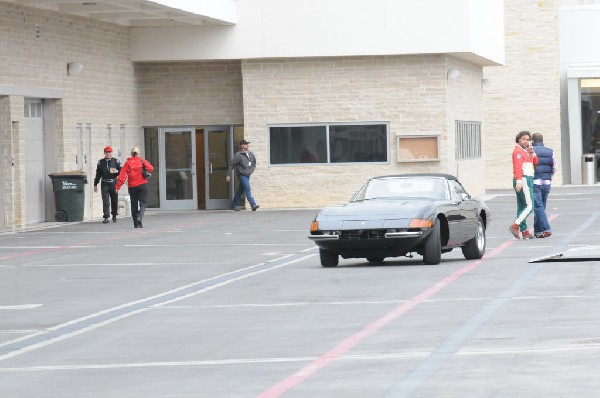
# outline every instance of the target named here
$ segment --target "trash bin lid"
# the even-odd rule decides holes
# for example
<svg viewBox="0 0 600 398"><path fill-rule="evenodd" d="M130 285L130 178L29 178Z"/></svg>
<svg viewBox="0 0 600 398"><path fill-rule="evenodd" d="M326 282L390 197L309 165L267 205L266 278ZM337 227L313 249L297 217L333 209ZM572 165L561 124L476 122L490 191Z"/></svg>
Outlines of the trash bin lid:
<svg viewBox="0 0 600 398"><path fill-rule="evenodd" d="M69 171L53 173L47 175L51 178L59 177L76 178L85 178L87 177L86 173L80 170L77 170L73 171Z"/></svg>

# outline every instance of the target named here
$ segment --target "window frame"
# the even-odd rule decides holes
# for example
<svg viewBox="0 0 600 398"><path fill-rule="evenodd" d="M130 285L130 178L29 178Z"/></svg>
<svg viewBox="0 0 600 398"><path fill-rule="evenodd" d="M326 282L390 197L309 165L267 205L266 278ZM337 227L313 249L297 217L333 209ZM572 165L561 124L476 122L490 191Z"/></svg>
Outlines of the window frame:
<svg viewBox="0 0 600 398"><path fill-rule="evenodd" d="M334 122L312 123L266 124L267 148L267 154L269 167L327 166L338 165L359 165L371 164L375 165L390 164L390 123L383 121L361 121L357 122ZM330 134L330 126L368 126L371 125L383 125L385 128L385 145L386 143L385 153L386 161L375 161L371 162L367 161L357 162L331 162ZM325 127L325 136L326 152L327 162L322 162L286 163L271 163L271 128L292 128L294 127Z"/></svg>

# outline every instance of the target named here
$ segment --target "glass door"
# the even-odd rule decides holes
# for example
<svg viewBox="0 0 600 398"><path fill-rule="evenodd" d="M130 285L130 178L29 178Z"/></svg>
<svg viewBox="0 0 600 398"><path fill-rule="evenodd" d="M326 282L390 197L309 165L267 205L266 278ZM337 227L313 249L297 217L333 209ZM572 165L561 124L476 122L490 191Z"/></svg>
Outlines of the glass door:
<svg viewBox="0 0 600 398"><path fill-rule="evenodd" d="M230 128L226 126L221 126L217 127L206 127L204 130L205 149L206 153L205 160L205 172L206 210L217 209L229 209L231 205L231 199L229 193L229 183L226 182L226 177L228 170L228 151L230 139Z"/></svg>
<svg viewBox="0 0 600 398"><path fill-rule="evenodd" d="M160 146L162 149L160 156L160 164L164 166L159 169L160 177L160 190L161 208L168 210L193 210L197 209L197 196L195 158L196 160L195 145L195 136L193 128L161 128L159 136Z"/></svg>

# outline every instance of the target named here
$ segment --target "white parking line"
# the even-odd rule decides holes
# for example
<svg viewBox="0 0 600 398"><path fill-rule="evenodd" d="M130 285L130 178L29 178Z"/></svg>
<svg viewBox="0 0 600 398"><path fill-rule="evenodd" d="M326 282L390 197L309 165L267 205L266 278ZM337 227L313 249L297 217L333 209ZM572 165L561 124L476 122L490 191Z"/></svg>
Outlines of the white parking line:
<svg viewBox="0 0 600 398"><path fill-rule="evenodd" d="M405 303L410 300L383 300L381 301L342 301L320 302L298 302L276 303L267 304L261 303L218 304L212 305L165 305L160 307L161 309L176 310L180 309L217 308L273 308L282 307L319 306L340 306L363 305L385 305ZM597 299L600 295L600 293L591 295L570 295L536 296L517 296L511 299L516 301L537 300L552 300L575 299L589 299L587 298ZM494 298L493 296L480 296L478 297L466 297L431 299L424 300L423 303L435 303L488 301Z"/></svg>
<svg viewBox="0 0 600 398"><path fill-rule="evenodd" d="M37 333L0 343L0 352L6 352L0 355L0 361L18 356L24 353L45 347L55 343L84 333L149 310L183 300L215 289L229 284L302 261L314 256L316 254L300 254L296 253L266 262L256 264L192 283L158 294L95 313L54 326Z"/></svg>
<svg viewBox="0 0 600 398"><path fill-rule="evenodd" d="M191 265L195 266L200 265L206 265L231 264L231 262L191 262L187 263L173 262L160 262L152 263L148 262L130 263L108 263L105 262L101 263L81 263L65 264L61 263L55 264L48 263L44 264L40 263L32 263L19 265L25 267L56 267L97 266L109 267L116 266L182 266Z"/></svg>
<svg viewBox="0 0 600 398"><path fill-rule="evenodd" d="M0 310L20 310L37 308L42 306L42 304L23 304L21 305L17 305L1 306L0 304Z"/></svg>
<svg viewBox="0 0 600 398"><path fill-rule="evenodd" d="M267 358L239 358L216 360L166 361L162 362L141 362L113 364L54 365L23 367L10 367L0 368L0 373L59 371L101 369L116 369L162 367L220 366L252 364L287 363L314 361L318 357L289 357ZM518 354L545 355L554 352L581 351L598 351L598 344L582 344L576 345L533 347L520 347L508 349L486 349L468 350L464 349L454 354L458 356L513 356ZM405 358L426 358L431 351L407 351L402 352L375 354L350 354L340 357L339 361L350 361L395 360Z"/></svg>
<svg viewBox="0 0 600 398"><path fill-rule="evenodd" d="M279 246L277 247L286 246L306 246L306 243L284 243L280 242L272 243L239 243L207 243L185 244L132 244L124 245L124 247L142 247L147 248L178 247L214 247L221 246L228 247L233 245L238 246Z"/></svg>

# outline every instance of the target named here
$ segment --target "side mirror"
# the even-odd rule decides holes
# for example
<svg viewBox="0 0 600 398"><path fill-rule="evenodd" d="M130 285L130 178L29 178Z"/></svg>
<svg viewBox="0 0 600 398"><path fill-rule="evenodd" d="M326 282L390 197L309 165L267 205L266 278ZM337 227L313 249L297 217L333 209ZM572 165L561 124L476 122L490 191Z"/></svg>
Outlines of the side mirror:
<svg viewBox="0 0 600 398"><path fill-rule="evenodd" d="M464 192L461 194L461 198L464 202L466 200L470 200L471 198L472 197L468 194Z"/></svg>

